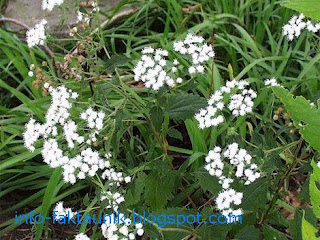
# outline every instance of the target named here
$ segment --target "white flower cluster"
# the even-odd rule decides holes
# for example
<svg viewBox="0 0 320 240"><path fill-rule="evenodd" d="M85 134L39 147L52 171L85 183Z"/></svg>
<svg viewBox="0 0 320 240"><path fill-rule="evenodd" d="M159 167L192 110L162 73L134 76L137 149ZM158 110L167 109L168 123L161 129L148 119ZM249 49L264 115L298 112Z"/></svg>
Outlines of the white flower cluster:
<svg viewBox="0 0 320 240"><path fill-rule="evenodd" d="M134 225L134 227L130 227L131 220L120 213L118 217L113 214L111 215L111 219L106 219L105 223L101 225L102 232L104 237L110 240L119 240L117 239L126 240L134 240L136 239L136 235L141 236L144 234L143 225L140 223ZM121 224L116 224L114 223L118 221L114 218L125 219L123 220L127 223L126 224L122 226Z"/></svg>
<svg viewBox="0 0 320 240"><path fill-rule="evenodd" d="M239 81L233 80L231 81L227 81L225 86L222 87L213 94L208 101L208 106L205 108L200 110L195 116L199 124L199 128L202 129L207 128L213 126L217 126L224 122L223 116L221 112L225 106L223 101L224 97L224 94L229 94L236 89L241 92L235 94L231 94L230 101L228 108L232 113L236 117L245 115L248 113L252 112L254 104L253 100L257 97L256 92L249 88L248 89L249 83L244 80Z"/></svg>
<svg viewBox="0 0 320 240"><path fill-rule="evenodd" d="M103 112L99 112L95 111L91 108L88 108L86 111L80 114L80 118L88 122L88 127L92 129L94 129L101 130L103 126L103 122L105 115Z"/></svg>
<svg viewBox="0 0 320 240"><path fill-rule="evenodd" d="M88 14L84 13L80 11L77 12L77 23L82 23L80 22L84 23L89 24L91 19L90 16L90 14L94 12L98 12L100 10L98 6L97 2L92 2L92 10L88 12L90 13Z"/></svg>
<svg viewBox="0 0 320 240"><path fill-rule="evenodd" d="M174 86L176 81L181 83L182 79L177 79L175 80L174 76L174 72L168 63L167 56L168 58L168 51L162 49L158 49L154 50L153 48L149 47L142 51L143 54L141 58L134 69L134 74L135 82L140 80L144 82L147 88L151 88L156 91L165 85L172 87ZM167 72L171 71L171 75Z"/></svg>
<svg viewBox="0 0 320 240"><path fill-rule="evenodd" d="M90 239L87 235L83 233L80 233L76 235L74 239L75 240L90 240Z"/></svg>
<svg viewBox="0 0 320 240"><path fill-rule="evenodd" d="M142 52L142 56L134 69L135 81L140 81L144 82L147 88L151 88L156 91L165 85L173 88L178 83L182 83L183 79L178 74L178 68L179 62L176 58L172 61L168 60L169 56L168 51L161 49L154 49L151 47L146 47ZM188 68L191 75L197 73L203 73L205 69L203 64L215 56L212 46L204 43L205 40L201 37L195 36L189 33L183 41L174 42L174 51L181 54L190 56L192 65Z"/></svg>
<svg viewBox="0 0 320 240"><path fill-rule="evenodd" d="M34 144L41 136L45 139L42 152L41 153L45 162L52 168L61 167L63 168L64 181L73 184L75 183L77 179L85 179L87 175L94 176L100 168L102 170L110 167L110 162L100 157L98 152L94 151L90 148L79 151L81 152L72 158L64 154L62 149L59 149L58 142L55 138L58 134L58 130L57 125L61 125L64 137L67 143L68 148L72 149L75 147L75 143L81 144L85 142L84 137L79 135L77 131L77 124L70 119L70 114L69 112L72 106L71 101L77 99L78 95L77 93L67 89L65 86L60 86L56 88L51 87L47 82L45 86L52 97L52 102L45 116L46 122L43 124L37 123L32 117L26 125L26 130L23 135L26 148L31 151L35 150ZM89 128L99 130L102 129L103 124L103 120L106 115L102 112L97 112L89 108L79 116L88 121ZM107 172L111 172L109 178L114 179L114 169L110 168ZM124 180L121 173L115 173L118 174L116 180ZM98 134L97 130L93 134Z"/></svg>
<svg viewBox="0 0 320 240"><path fill-rule="evenodd" d="M76 99L78 96L78 94L69 90L64 86L60 86L56 88L49 86L47 82L44 86L49 89L48 90L52 97L52 101L50 106L45 116L46 122L43 124L37 123L32 117L26 125L26 130L23 135L26 148L31 151L35 151L35 147L32 145L42 136L43 138L47 138L50 136L48 135L57 136L57 124L64 126L67 122L72 125L70 122L68 122L70 116L69 111L72 106L68 99ZM72 131L64 131L65 137L70 141L75 140L79 142L83 142L81 140L73 129Z"/></svg>
<svg viewBox="0 0 320 240"><path fill-rule="evenodd" d="M53 210L53 214L55 215L55 219L57 220L62 219L66 217L70 219L71 219L75 216L76 212L72 212L71 208L64 208L62 200L61 202L58 202Z"/></svg>
<svg viewBox="0 0 320 240"><path fill-rule="evenodd" d="M79 135L77 132L77 126L75 122L71 120L69 120L63 125L64 135L66 140L68 144L68 147L72 149L73 147L74 149L74 143L75 141L79 143L80 145L83 141L84 143L84 137Z"/></svg>
<svg viewBox="0 0 320 240"><path fill-rule="evenodd" d="M63 173L64 181L73 184L75 183L77 178L80 179L85 179L87 175L93 177L99 169L104 169L109 167L110 163L99 157L99 152L94 151L90 148L83 150L79 154L72 158L70 158L67 156L63 155L63 151L58 147L58 142L54 139L49 139L44 142L43 149L41 153L45 162L52 168L63 167Z"/></svg>
<svg viewBox="0 0 320 240"><path fill-rule="evenodd" d="M26 34L26 37L27 43L30 48L39 45L44 45L44 41L46 40L45 30L45 26L47 23L48 22L44 19L39 22L41 23L36 24L34 28L28 30Z"/></svg>
<svg viewBox="0 0 320 240"><path fill-rule="evenodd" d="M113 168L109 167L102 173L102 178L107 180L110 181L109 185L111 186L115 184L116 186L120 186L120 183L123 182L127 183L131 182L131 178L130 176L124 177L122 172L115 172L117 171Z"/></svg>
<svg viewBox="0 0 320 240"><path fill-rule="evenodd" d="M301 14L298 16L296 15L291 18L287 24L283 26L283 35L286 36L287 36L288 40L291 41L295 38L298 38L300 35L302 30L306 29L311 32L315 33L319 31L320 29L320 23L313 24L310 20L306 20L304 15L302 14Z"/></svg>
<svg viewBox="0 0 320 240"><path fill-rule="evenodd" d="M69 182L73 185L76 181L76 177L79 179L85 179L87 174L92 177L95 176L96 172L100 169L102 170L110 166L110 162L106 161L99 157L99 153L95 151L94 152L91 148L87 148L87 149L81 151L81 153L75 157L74 158L68 159L68 164L63 165L64 173L63 171L64 180L65 182Z"/></svg>
<svg viewBox="0 0 320 240"><path fill-rule="evenodd" d="M122 194L118 192L114 192L108 191L103 193L100 200L103 201L107 199L109 204L106 207L106 209L113 209L114 212L117 212L118 209L120 204L125 201L125 200Z"/></svg>
<svg viewBox="0 0 320 240"><path fill-rule="evenodd" d="M228 189L221 192L216 199L217 208L221 211L222 211L222 214L226 216L231 215L241 215L242 213L242 209L232 209L232 204L236 205L240 205L242 201L243 193L239 192L237 192L233 189Z"/></svg>
<svg viewBox="0 0 320 240"><path fill-rule="evenodd" d="M244 184L247 185L253 182L260 177L260 173L257 171L258 167L256 164L252 163L252 159L251 155L247 153L246 149L239 149L238 143L233 143L228 145L226 149L223 153L220 147L216 146L213 150L209 151L209 152L205 160L207 164L206 163L205 168L209 173L209 174L218 178L221 185L222 185L223 191L219 193L219 194L216 200L217 206L218 209L223 212L224 215L234 214L236 215L241 214L241 209L234 210L231 208L231 204L240 205L242 198L242 193L235 192L235 189L230 188L230 184L233 183L235 178L239 178L245 180ZM229 166L224 166L227 164Z"/></svg>
<svg viewBox="0 0 320 240"><path fill-rule="evenodd" d="M205 43L205 39L203 37L197 36L192 35L194 34L189 33L183 41L176 41L173 46L174 50L175 51L183 55L187 55L191 56L191 60L192 64L188 69L190 74L201 73L203 73L205 68L204 69L203 63L207 62L210 58L214 58L215 54L212 46Z"/></svg>
<svg viewBox="0 0 320 240"><path fill-rule="evenodd" d="M266 79L264 82L265 85L268 86L272 86L270 87L276 86L280 86L280 85L275 78L270 78L272 79Z"/></svg>
<svg viewBox="0 0 320 240"><path fill-rule="evenodd" d="M42 0L42 9L45 10L52 11L55 6L59 6L59 5L63 4L64 0Z"/></svg>
<svg viewBox="0 0 320 240"><path fill-rule="evenodd" d="M229 145L228 146L225 152L223 153L224 157L230 160L230 164L236 167L235 177L239 178L243 178L242 177L247 181L243 184L248 185L255 181L256 179L260 177L260 174L261 173L257 172L258 167L256 164L252 163L252 156L244 149L239 149L239 147L237 143L233 143Z"/></svg>

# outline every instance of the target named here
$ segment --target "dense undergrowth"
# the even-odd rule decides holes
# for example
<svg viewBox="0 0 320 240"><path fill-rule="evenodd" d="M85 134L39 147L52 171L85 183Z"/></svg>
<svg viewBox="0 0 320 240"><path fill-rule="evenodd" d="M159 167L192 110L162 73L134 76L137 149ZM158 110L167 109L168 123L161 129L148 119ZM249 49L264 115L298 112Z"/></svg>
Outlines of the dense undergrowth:
<svg viewBox="0 0 320 240"><path fill-rule="evenodd" d="M63 85L79 94L70 113L76 123L81 121L79 114L89 108L106 113L103 126L91 144L93 149L104 154L111 152L112 156L108 160L113 167L131 178L131 182L122 183L119 191L126 200L120 204L120 209L125 212L133 211L160 214L178 214L187 215L199 211L205 217L218 212L215 201L222 189L217 178L210 175L205 168L205 158L216 145L223 149L235 142L248 151L258 166L261 176L247 187L239 181L234 182L234 190L244 193L240 207L243 211L243 224L229 225L210 225L184 224L178 228L170 226L162 228L155 225L144 225L145 239L222 239L315 239L319 226L319 205L312 210L310 197L316 199L320 174L316 175L316 164L319 160L317 132L318 101L320 96L319 35L305 31L298 39L291 42L282 34L282 28L294 13L273 0L262 1L226 0L199 1L158 0L154 1L122 1L108 12L92 13L92 24L83 29L79 26L73 37L56 38L52 32L47 38L47 44L51 51L49 55L45 48L28 48L27 44L6 28L0 29L0 160L0 213L4 220L0 222L0 237L10 237L19 226L15 223L15 213L26 214L33 210L35 214L49 215L57 202L64 201L64 205L88 214L102 214L107 204L100 201L104 191L115 188L101 178L101 172L72 184L64 182L62 168L52 168L43 162L41 154L44 140L37 141L34 152L27 151L23 137L25 125L32 117L41 123L45 123L45 115L51 103L51 97L44 82L56 88ZM253 111L245 116L234 117L228 109L224 114L225 121L216 127L200 129L194 115L205 106L208 98L229 80L246 80L257 94L254 102ZM141 51L148 46L165 49L181 61L184 82L173 88L164 87L157 91L145 88L143 82L134 80L133 70L141 56ZM190 77L186 70L190 63L172 50L175 41L184 39L189 32L203 37L214 48L215 56L207 65L203 74ZM40 225L22 225L39 239L71 239L79 232L85 233L92 239L99 239L103 237L100 225L86 224L71 227L71 232L59 231L60 227L47 222ZM304 103L293 103L281 89L266 87L264 81L275 77L278 83L295 95L301 95L316 105L315 109ZM130 14L101 25L98 14L111 18L129 6ZM301 133L299 124L308 124L309 119L316 119L310 123L315 129L310 132ZM79 131L89 137L89 130L82 122ZM298 115L295 109L305 109L305 116ZM315 188L309 188L311 172ZM77 153L78 148L69 151L70 156ZM64 142L60 145L66 151L68 143Z"/></svg>

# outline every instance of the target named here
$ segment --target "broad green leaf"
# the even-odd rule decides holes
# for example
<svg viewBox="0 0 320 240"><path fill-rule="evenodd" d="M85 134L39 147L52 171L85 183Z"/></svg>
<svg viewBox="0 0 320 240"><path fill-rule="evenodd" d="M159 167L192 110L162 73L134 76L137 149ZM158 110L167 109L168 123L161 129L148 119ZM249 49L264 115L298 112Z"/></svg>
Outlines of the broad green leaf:
<svg viewBox="0 0 320 240"><path fill-rule="evenodd" d="M316 20L320 20L320 7L319 0L284 0L283 2L282 0L282 5L286 7L294 10L304 14L306 16L312 18Z"/></svg>
<svg viewBox="0 0 320 240"><path fill-rule="evenodd" d="M264 239L267 240L287 240L287 238L283 235L281 235L281 232L271 227L268 227L264 226L263 229Z"/></svg>
<svg viewBox="0 0 320 240"><path fill-rule="evenodd" d="M320 151L320 110L316 106L312 106L308 100L301 96L295 97L287 90L281 87L273 87L272 89L277 96L284 104L286 108L294 122L295 127L299 129L300 132L304 139L316 150Z"/></svg>
<svg viewBox="0 0 320 240"><path fill-rule="evenodd" d="M112 72L117 67L122 66L126 64L131 61L131 59L125 56L119 55L113 55L111 58L104 62L104 64L106 67L106 72Z"/></svg>
<svg viewBox="0 0 320 240"><path fill-rule="evenodd" d="M220 185L218 180L216 177L212 176L207 172L209 171L200 171L202 172L197 172L197 173L196 177L198 178L200 186L204 191L208 191L212 194L215 195L219 193L220 190L221 192L221 185Z"/></svg>
<svg viewBox="0 0 320 240"><path fill-rule="evenodd" d="M246 210L255 210L264 209L268 206L266 205L267 199L267 195L269 183L269 180L266 178L260 178L255 181L251 184L245 187L244 191L243 192L244 196L243 198L242 205L241 206Z"/></svg>
<svg viewBox="0 0 320 240"><path fill-rule="evenodd" d="M313 168L313 172L310 176L310 181L309 185L310 197L311 203L313 207L313 211L317 218L320 218L320 169L313 160L311 163L311 164Z"/></svg>
<svg viewBox="0 0 320 240"><path fill-rule="evenodd" d="M250 239L251 240L258 240L262 239L259 230L257 230L254 226L250 225L251 226L247 226L241 229L237 235L236 234L235 239L244 240Z"/></svg>
<svg viewBox="0 0 320 240"><path fill-rule="evenodd" d="M170 116L173 120L184 120L190 118L192 118L196 112L197 112L206 105L206 100L203 98L199 96L191 94L175 94L169 96L166 103L165 104L165 110Z"/></svg>
<svg viewBox="0 0 320 240"><path fill-rule="evenodd" d="M157 173L154 172L149 175L148 176L145 181L145 198L146 202L150 205L152 209L159 209L164 208L168 200L172 199L173 197L172 191L174 186L174 178L170 175L161 175Z"/></svg>
<svg viewBox="0 0 320 240"><path fill-rule="evenodd" d="M316 237L317 229L305 219L305 218L303 215L302 222L302 240L320 240L320 238L318 238Z"/></svg>

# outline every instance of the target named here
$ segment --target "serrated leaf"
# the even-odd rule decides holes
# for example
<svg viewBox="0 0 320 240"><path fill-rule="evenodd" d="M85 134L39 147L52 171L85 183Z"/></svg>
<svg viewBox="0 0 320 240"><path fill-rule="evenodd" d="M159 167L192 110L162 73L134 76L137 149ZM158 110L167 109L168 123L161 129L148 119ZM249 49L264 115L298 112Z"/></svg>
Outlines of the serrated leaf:
<svg viewBox="0 0 320 240"><path fill-rule="evenodd" d="M104 63L106 67L106 72L112 72L117 67L122 66L126 64L131 61L131 59L122 55L114 55Z"/></svg>
<svg viewBox="0 0 320 240"><path fill-rule="evenodd" d="M131 205L137 204L140 200L145 184L146 174L142 172L141 171L138 175L138 177L130 184L129 185L126 195L125 200L126 198L126 204L130 206Z"/></svg>
<svg viewBox="0 0 320 240"><path fill-rule="evenodd" d="M311 203L313 207L313 211L317 218L320 218L320 176L320 169L313 160L311 163L311 165L313 168L313 172L310 176L310 180L309 187L310 197Z"/></svg>
<svg viewBox="0 0 320 240"><path fill-rule="evenodd" d="M320 7L319 0L284 0L283 2L282 0L282 5L286 7L294 10L304 14L306 16L312 18L316 20L320 20Z"/></svg>
<svg viewBox="0 0 320 240"><path fill-rule="evenodd" d="M295 127L298 128L301 134L306 141L316 150L320 151L320 110L310 104L310 102L303 97L299 96L294 98L292 94L287 90L281 87L273 87L272 89L277 96L284 104L286 108L294 122Z"/></svg>
<svg viewBox="0 0 320 240"><path fill-rule="evenodd" d="M163 111L160 107L154 106L150 111L150 118L153 124L156 129L156 130L160 130L164 117L164 115Z"/></svg>
<svg viewBox="0 0 320 240"><path fill-rule="evenodd" d="M206 100L203 98L199 96L191 94L186 94L182 93L184 94L176 94L169 96L166 103L165 104L165 110L170 116L173 120L186 120L184 119L192 118L196 112L197 112L202 108L206 106Z"/></svg>
<svg viewBox="0 0 320 240"><path fill-rule="evenodd" d="M214 240L227 239L226 237L228 232L230 229L230 225L226 225L228 224L224 225L204 225L200 228L199 233L201 239L210 239Z"/></svg>
<svg viewBox="0 0 320 240"><path fill-rule="evenodd" d="M319 240L320 238L318 238L316 237L317 229L305 219L305 218L303 215L302 222L302 240Z"/></svg>
<svg viewBox="0 0 320 240"><path fill-rule="evenodd" d="M174 184L174 177L171 175L162 175L154 172L150 174L146 177L145 184L145 199L148 205L153 209L159 209L164 208L168 200L172 199L173 197L172 190L173 192Z"/></svg>
<svg viewBox="0 0 320 240"><path fill-rule="evenodd" d="M271 228L267 227L264 226L263 229L264 239L267 240L287 240L287 238L283 235L281 235L279 231L270 227Z"/></svg>
<svg viewBox="0 0 320 240"><path fill-rule="evenodd" d="M266 208L267 196L269 182L268 179L264 178L260 178L245 188L243 192L244 195L242 204L241 206L246 210L257 210L260 208Z"/></svg>
<svg viewBox="0 0 320 240"><path fill-rule="evenodd" d="M258 240L262 239L260 234L259 230L258 230L253 226L245 226L245 227L241 229L239 233L235 236L235 239L244 240L250 239L251 240Z"/></svg>
<svg viewBox="0 0 320 240"><path fill-rule="evenodd" d="M210 175L207 171L200 171L202 172L198 172L196 177L198 178L200 186L204 191L208 191L212 194L215 195L219 193L220 190L221 192L221 185L219 184L219 180L215 177Z"/></svg>

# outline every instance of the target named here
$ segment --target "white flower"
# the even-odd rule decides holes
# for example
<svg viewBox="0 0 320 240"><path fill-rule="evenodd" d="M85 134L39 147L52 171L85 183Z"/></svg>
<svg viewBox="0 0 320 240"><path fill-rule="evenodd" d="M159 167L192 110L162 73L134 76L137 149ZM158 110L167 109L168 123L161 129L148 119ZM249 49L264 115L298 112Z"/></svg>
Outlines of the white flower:
<svg viewBox="0 0 320 240"><path fill-rule="evenodd" d="M52 11L55 6L59 6L59 5L63 4L64 0L42 0L42 9L45 10Z"/></svg>
<svg viewBox="0 0 320 240"><path fill-rule="evenodd" d="M236 88L239 92L239 93L231 95L230 100L228 107L234 116L243 116L252 111L254 105L253 101L257 96L256 92L251 89L246 89L249 84L248 82L243 80L239 81L231 80L233 81L228 81L224 87L222 87L214 93L212 95L208 101L208 107L199 110L195 117L199 124L199 128L202 129L207 128L213 126L217 126L224 122L224 119L221 111L223 110L224 106L223 97L224 99L224 94L229 93Z"/></svg>
<svg viewBox="0 0 320 240"><path fill-rule="evenodd" d="M29 71L28 74L29 77L33 77L34 76L34 72L33 71Z"/></svg>
<svg viewBox="0 0 320 240"><path fill-rule="evenodd" d="M55 215L55 219L58 220L62 218L66 217L70 219L73 218L76 213L77 212L72 212L71 208L64 208L63 206L63 202L58 202L53 210L53 214Z"/></svg>
<svg viewBox="0 0 320 240"><path fill-rule="evenodd" d="M100 200L102 201L107 200L108 204L106 208L107 209L113 209L114 212L117 212L118 209L120 204L125 201L123 195L118 192L114 192L114 193L110 191L106 191L108 192L102 192L101 196L102 195Z"/></svg>
<svg viewBox="0 0 320 240"><path fill-rule="evenodd" d="M76 235L74 239L75 240L90 240L90 239L87 235L83 233L80 233Z"/></svg>
<svg viewBox="0 0 320 240"><path fill-rule="evenodd" d="M90 19L89 15L86 14L79 11L77 13L77 23L82 22L88 24L90 23Z"/></svg>
<svg viewBox="0 0 320 240"><path fill-rule="evenodd" d="M40 23L36 24L35 27L27 31L26 35L27 43L30 48L35 46L38 45L44 45L44 41L46 40L45 30L45 26L47 23L47 21L43 19Z"/></svg>
<svg viewBox="0 0 320 240"><path fill-rule="evenodd" d="M306 29L311 32L315 33L319 31L320 29L320 24L318 23L314 25L310 20L305 20L305 16L302 14L298 15L300 16L294 16L289 20L288 24L284 25L283 28L283 35L287 37L289 41L291 41L295 38L298 38L303 30Z"/></svg>
<svg viewBox="0 0 320 240"><path fill-rule="evenodd" d="M135 75L135 81L140 81L140 80L144 82L146 88L151 88L156 91L162 87L166 85L170 87L173 87L177 81L174 77L170 75L170 73L174 74L178 71L176 67L169 67L168 62L170 61L167 59L168 53L166 50L160 49L155 49L148 47L142 50L143 55L142 56L133 70Z"/></svg>
<svg viewBox="0 0 320 240"><path fill-rule="evenodd" d="M102 233L105 238L108 239L113 240L128 239L132 240L137 239L135 235L142 236L144 232L142 224L138 224L134 225L135 226L130 225L131 220L129 218L125 218L123 214L118 214L120 215L116 216L112 213L111 217L106 217L105 222L101 226ZM118 224L116 218L121 219L123 219L125 223L124 225Z"/></svg>
<svg viewBox="0 0 320 240"><path fill-rule="evenodd" d="M190 33L186 37L183 41L178 41L174 42L173 47L175 51L183 55L189 55L191 58L191 62L192 64L189 68L189 72L191 75L197 73L202 73L204 72L204 68L203 64L208 61L215 56L215 54L212 46L204 43L205 41L202 37L196 36ZM173 64L177 66L178 62L176 59Z"/></svg>
<svg viewBox="0 0 320 240"><path fill-rule="evenodd" d="M88 108L84 113L83 111L80 115L80 118L88 122L88 124L87 126L92 129L94 129L101 130L103 126L103 122L105 115L103 112L99 112L95 111L91 108Z"/></svg>
<svg viewBox="0 0 320 240"><path fill-rule="evenodd" d="M231 205L240 205L242 198L243 194L240 192L235 192L231 187L232 182L233 184L235 178L239 178L244 181L244 185L250 184L258 178L260 177L260 172L258 172L258 166L252 162L252 158L250 154L249 155L245 149L240 149L238 143L232 143L227 146L226 150L222 152L221 148L216 146L213 150L209 151L209 152L205 159L206 163L205 168L209 173L209 174L218 178L223 190L224 191L220 192L216 200L217 208L222 211L225 216L235 211L237 213L241 212L241 209L233 210Z"/></svg>
<svg viewBox="0 0 320 240"><path fill-rule="evenodd" d="M268 86L280 86L280 84L278 84L277 80L274 78L270 78L272 79L266 79L264 82L265 85Z"/></svg>
<svg viewBox="0 0 320 240"><path fill-rule="evenodd" d="M60 124L63 131L64 138L67 144L63 143L65 145L70 149L74 148L76 143L78 144L82 144L86 142L97 141L96 136L99 132L95 131L89 134L90 139L85 140L84 137L79 135L77 131L77 124L70 119L70 114L69 112L72 106L72 100L77 98L78 94L68 89L64 86L61 86L54 88L47 83L45 85L52 97L52 101L45 117L46 122L43 124L37 123L32 117L26 125L26 129L23 135L25 145L28 150L33 151L35 150L34 144L41 136L44 140L42 153L43 161L53 168L62 167L63 169L63 180L72 184L76 183L77 179L85 179L86 175L94 176L100 168L102 170L110 167L110 163L101 158L98 152L94 151L90 148L86 148L82 150L76 155L72 157L65 153L59 146L59 144L56 138L58 132L57 128ZM97 112L90 108L79 115L86 120L93 124L92 128L101 129L103 125L103 119L106 115L102 112ZM117 180L123 181L122 176L117 175Z"/></svg>

